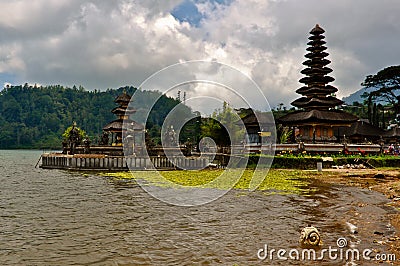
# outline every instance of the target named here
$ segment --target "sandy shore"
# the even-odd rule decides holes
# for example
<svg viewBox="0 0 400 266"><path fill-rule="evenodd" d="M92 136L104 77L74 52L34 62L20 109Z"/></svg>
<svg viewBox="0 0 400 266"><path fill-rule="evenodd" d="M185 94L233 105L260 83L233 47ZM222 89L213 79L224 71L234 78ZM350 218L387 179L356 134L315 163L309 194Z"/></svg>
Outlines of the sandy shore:
<svg viewBox="0 0 400 266"><path fill-rule="evenodd" d="M398 213L391 214L389 215L390 223L396 230L395 234L384 238L383 242L390 250L392 252L396 254L396 258L400 258L400 175L400 169L392 169L388 170L378 169L330 169L328 170L324 170L323 174L317 175L317 177L322 179L325 182L360 187L383 193L390 201L389 205L393 207L399 211Z"/></svg>

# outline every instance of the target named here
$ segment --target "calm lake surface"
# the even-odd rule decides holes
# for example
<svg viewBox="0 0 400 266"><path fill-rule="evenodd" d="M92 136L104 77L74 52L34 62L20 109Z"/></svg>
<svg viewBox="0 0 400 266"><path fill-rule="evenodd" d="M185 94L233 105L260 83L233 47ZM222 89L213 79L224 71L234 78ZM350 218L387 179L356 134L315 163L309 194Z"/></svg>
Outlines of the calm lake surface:
<svg viewBox="0 0 400 266"><path fill-rule="evenodd" d="M373 232L378 231L387 236L394 232L388 221L387 214L394 211L386 205L387 200L384 196L368 190L326 184L316 180L310 180L307 186L316 190L312 194L284 195L267 193L263 191L252 192L233 190L214 202L196 207L180 207L169 205L151 197L132 180L128 181L93 173L82 173L57 170L42 170L34 167L40 156L41 151L2 151L0 155L0 265L195 265L344 265L345 261L320 261L316 262L267 260L261 261L256 254L266 243L269 248L284 249L298 248L299 230L310 223L320 230L325 247L337 247L336 240L344 236L353 247L375 249L385 252L385 246L372 242L383 238ZM353 235L346 221L356 225L358 233ZM356 265L369 265L364 260Z"/></svg>

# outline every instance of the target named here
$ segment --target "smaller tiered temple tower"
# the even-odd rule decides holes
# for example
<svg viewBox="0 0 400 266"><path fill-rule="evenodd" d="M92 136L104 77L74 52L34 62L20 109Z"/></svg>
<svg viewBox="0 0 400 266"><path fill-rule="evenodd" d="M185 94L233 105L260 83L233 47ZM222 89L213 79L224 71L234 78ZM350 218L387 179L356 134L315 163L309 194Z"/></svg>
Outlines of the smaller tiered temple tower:
<svg viewBox="0 0 400 266"><path fill-rule="evenodd" d="M136 111L135 109L129 106L129 101L130 103L131 96L124 91L121 95L117 96L114 102L120 106L115 107L111 112L117 116L117 119L109 123L103 127L103 131L112 134L112 145L122 145L123 141L122 139L124 130L128 131L129 130L133 132L136 131L140 132L144 130L144 127L136 122L130 119L130 115L135 113ZM124 122L125 124L128 128L124 128Z"/></svg>
<svg viewBox="0 0 400 266"><path fill-rule="evenodd" d="M308 59L302 64L308 67L300 72L305 75L299 82L306 85L300 88L295 92L304 96L292 102L292 105L300 109L277 119L283 124L289 126L294 126L299 128L299 139L306 142L328 142L337 140L333 134L333 127L346 126L350 126L353 122L358 120L358 118L348 113L336 109L334 108L344 103L333 95L339 90L333 86L328 84L336 79L327 75L333 71L326 66L331 62L325 58L329 55L325 50L327 49L323 34L325 32L318 24L311 30L307 49L308 53L304 56Z"/></svg>

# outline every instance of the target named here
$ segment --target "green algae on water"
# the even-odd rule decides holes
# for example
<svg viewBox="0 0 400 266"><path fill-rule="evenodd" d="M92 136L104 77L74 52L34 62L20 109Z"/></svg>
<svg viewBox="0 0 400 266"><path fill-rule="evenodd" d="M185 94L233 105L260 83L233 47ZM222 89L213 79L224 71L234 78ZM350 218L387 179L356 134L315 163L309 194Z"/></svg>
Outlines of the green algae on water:
<svg viewBox="0 0 400 266"><path fill-rule="evenodd" d="M257 188L257 190L262 191L268 194L297 194L306 193L311 190L308 188L309 178L313 176L298 170L281 170L257 171L246 169L229 169L227 170L191 170L169 171L138 171L110 173L102 174L117 180L138 180L145 181L146 184L164 187L170 187L205 188L224 189L251 190L251 180L256 175L262 175L263 180Z"/></svg>

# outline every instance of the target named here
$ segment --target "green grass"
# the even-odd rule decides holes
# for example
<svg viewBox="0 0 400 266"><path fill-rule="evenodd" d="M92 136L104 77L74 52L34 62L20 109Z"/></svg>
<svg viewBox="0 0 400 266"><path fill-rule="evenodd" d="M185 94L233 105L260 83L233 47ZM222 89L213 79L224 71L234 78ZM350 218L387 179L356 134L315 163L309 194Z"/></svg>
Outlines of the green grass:
<svg viewBox="0 0 400 266"><path fill-rule="evenodd" d="M309 192L307 185L309 180L313 175L302 171L292 170L271 170L267 173L264 171L256 171L248 169L232 169L228 170L203 170L191 171L187 170L177 171L148 171L126 172L112 173L102 174L115 180L141 180L150 185L173 187L198 187L202 188L227 189L233 188L239 190L251 190L255 189L271 193L285 193L296 194Z"/></svg>

